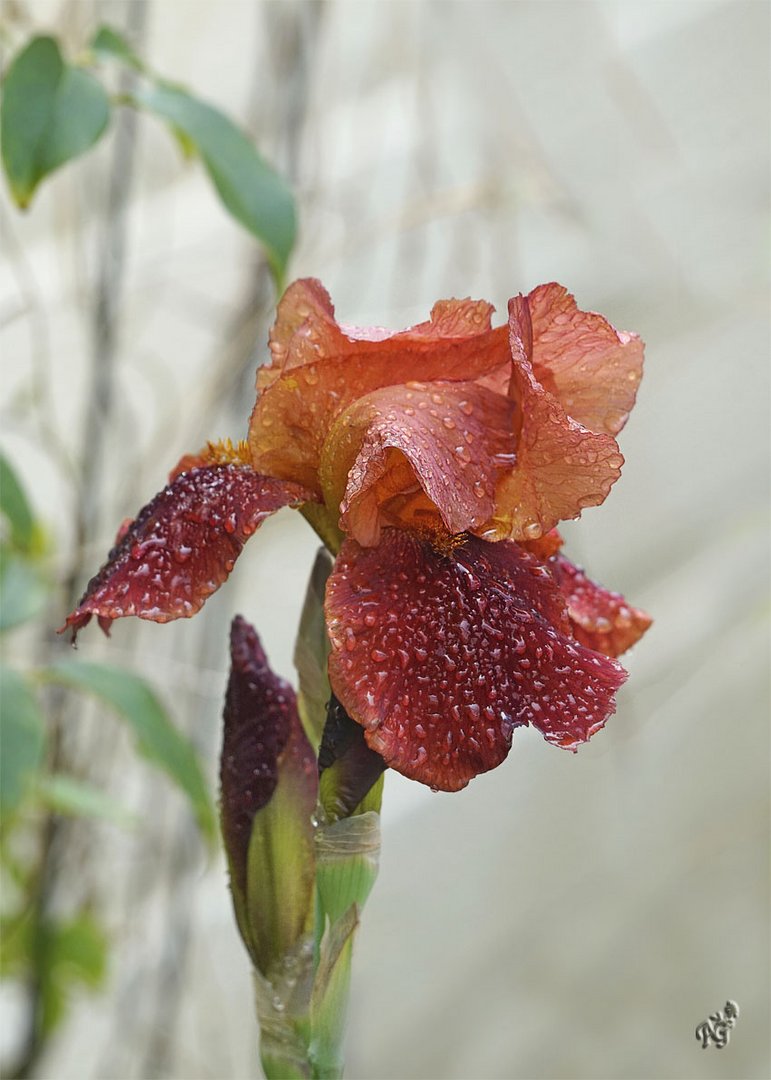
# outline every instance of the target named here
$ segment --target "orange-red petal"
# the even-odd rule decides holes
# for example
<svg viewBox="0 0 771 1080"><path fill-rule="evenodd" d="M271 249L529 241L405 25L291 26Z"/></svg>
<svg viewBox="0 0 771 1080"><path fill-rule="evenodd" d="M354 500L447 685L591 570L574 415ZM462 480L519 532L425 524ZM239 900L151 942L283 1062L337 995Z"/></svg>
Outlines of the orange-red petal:
<svg viewBox="0 0 771 1080"><path fill-rule="evenodd" d="M226 580L246 541L267 516L284 506L301 503L312 496L297 485L255 473L248 465L212 464L178 474L139 514L109 554L107 562L90 582L77 608L69 615L63 628L70 626L74 638L95 614L106 633L112 620L131 615L159 622L195 615L208 597Z"/></svg>
<svg viewBox="0 0 771 1080"><path fill-rule="evenodd" d="M527 300L532 324L532 367L539 382L556 396L566 413L584 427L594 431L615 435L623 428L634 402L642 373L644 345L636 334L617 330L598 313L581 311L568 290L555 282L539 286L528 294Z"/></svg>
<svg viewBox="0 0 771 1080"><path fill-rule="evenodd" d="M330 300L318 282L297 282L285 294L271 338L273 362L258 373L258 398L250 421L249 442L254 467L265 473L296 481L320 494L318 470L323 445L334 419L350 404L371 391L413 380L469 381L498 368L508 360L508 342L505 327L491 329L491 306L485 302L466 300L439 301L427 322L397 333L379 328L355 328L337 324Z"/></svg>
<svg viewBox="0 0 771 1080"><path fill-rule="evenodd" d="M513 363L510 394L517 406L518 441L516 466L498 484L494 525L499 536L522 540L537 539L562 520L577 517L584 508L602 503L620 473L623 458L613 437L603 432L590 431L568 415L557 397L542 385L536 376L532 365L533 333L527 299L521 296L510 300L510 342Z"/></svg>
<svg viewBox="0 0 771 1080"><path fill-rule="evenodd" d="M320 472L326 503L331 508L340 507L340 527L364 546L377 545L383 525L419 528L441 523L452 534L475 530L488 521L494 512L496 480L514 463L513 403L505 397L472 383L435 381L429 384L416 382L379 389L356 401L338 417L323 447Z"/></svg>
<svg viewBox="0 0 771 1080"><path fill-rule="evenodd" d="M532 723L553 744L573 749L599 729L614 710L613 695L626 677L619 663L586 649L571 638L564 600L542 561L511 542L491 544L473 537L450 553L439 553L429 543L401 530L387 529L377 548L362 548L354 541L346 540L327 584L326 611L331 645L329 668L331 687L351 717L364 726L367 742L393 769L441 790L459 790L474 776L497 766L507 757L514 727Z"/></svg>
<svg viewBox="0 0 771 1080"><path fill-rule="evenodd" d="M635 644L651 625L652 619L647 613L628 604L621 594L609 591L588 578L582 570L562 555L558 554L549 559L547 565L565 598L574 636L582 644L607 656L617 657Z"/></svg>

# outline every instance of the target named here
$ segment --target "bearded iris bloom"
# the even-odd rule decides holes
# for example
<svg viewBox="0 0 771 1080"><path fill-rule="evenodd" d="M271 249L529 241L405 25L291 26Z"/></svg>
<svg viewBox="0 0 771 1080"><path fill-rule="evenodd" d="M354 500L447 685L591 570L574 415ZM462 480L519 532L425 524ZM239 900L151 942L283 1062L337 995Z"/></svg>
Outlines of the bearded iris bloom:
<svg viewBox="0 0 771 1080"><path fill-rule="evenodd" d="M605 724L626 674L616 658L637 641L651 623L648 616L596 584L562 554L557 525L604 501L624 462L615 439L627 420L642 373L643 345L638 335L617 331L600 315L581 311L563 286L548 283L510 301L508 324L493 328L491 304L454 299L435 304L428 321L401 332L341 325L320 282L301 279L284 293L270 337L271 361L257 373L257 398L245 443L216 443L177 464L167 485L125 529L67 623L75 635L95 615L105 632L114 618L133 615L159 622L193 615L226 579L246 541L266 516L285 506L298 507L337 558L326 589L325 614L330 644L329 679L335 697L388 767L439 790L457 790L506 759L515 727L530 724L557 746L575 750Z"/></svg>

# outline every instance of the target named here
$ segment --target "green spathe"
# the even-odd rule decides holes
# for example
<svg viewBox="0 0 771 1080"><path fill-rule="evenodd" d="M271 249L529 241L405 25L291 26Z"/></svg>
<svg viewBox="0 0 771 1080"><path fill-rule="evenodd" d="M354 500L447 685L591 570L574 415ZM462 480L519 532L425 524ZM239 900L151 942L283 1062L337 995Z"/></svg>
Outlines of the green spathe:
<svg viewBox="0 0 771 1080"><path fill-rule="evenodd" d="M314 828L312 818L316 800L315 776L310 784L306 757L299 743L305 738L301 731L294 731L279 761L277 786L269 802L255 814L248 851L246 895L243 899L242 916L246 922L251 955L259 971L267 977L272 976L312 931L314 908Z"/></svg>

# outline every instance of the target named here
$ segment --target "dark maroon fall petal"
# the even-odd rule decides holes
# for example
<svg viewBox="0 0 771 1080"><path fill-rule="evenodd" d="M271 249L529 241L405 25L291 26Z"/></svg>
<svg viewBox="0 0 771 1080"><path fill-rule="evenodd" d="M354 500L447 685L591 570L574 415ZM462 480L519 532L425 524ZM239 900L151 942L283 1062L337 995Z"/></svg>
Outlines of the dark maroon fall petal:
<svg viewBox="0 0 771 1080"><path fill-rule="evenodd" d="M610 591L592 581L582 570L561 554L557 554L548 560L547 565L565 598L574 636L582 644L607 656L616 657L622 654L636 643L652 624L652 618L645 612L631 606L621 594Z"/></svg>
<svg viewBox="0 0 771 1080"><path fill-rule="evenodd" d="M226 580L245 543L265 518L284 506L301 503L312 496L296 484L260 475L246 465L218 463L194 468L175 475L171 483L160 492L122 532L105 565L90 582L77 608L70 614L61 630L70 627L74 635L96 615L103 630L108 633L111 620L131 615L158 622L195 615L209 596Z"/></svg>
<svg viewBox="0 0 771 1080"><path fill-rule="evenodd" d="M329 662L330 683L347 712L364 727L368 744L395 770L440 790L458 790L476 775L498 766L507 756L514 727L532 723L552 743L573 750L602 726L615 709L613 696L627 675L618 663L589 650L572 639L564 598L543 562L512 542L488 543L473 537L442 552L414 534L387 528L378 547L365 549L349 539L344 543L327 586L326 611L332 650Z"/></svg>

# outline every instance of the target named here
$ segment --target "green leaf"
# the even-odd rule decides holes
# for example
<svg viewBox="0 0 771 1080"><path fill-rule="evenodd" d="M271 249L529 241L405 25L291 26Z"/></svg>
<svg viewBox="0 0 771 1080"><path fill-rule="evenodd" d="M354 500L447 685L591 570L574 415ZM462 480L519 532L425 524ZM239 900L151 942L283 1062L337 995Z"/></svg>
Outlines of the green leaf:
<svg viewBox="0 0 771 1080"><path fill-rule="evenodd" d="M6 518L10 531L10 538L12 545L21 551L29 552L33 549L36 529L35 519L22 486L14 470L4 455L0 454L0 513Z"/></svg>
<svg viewBox="0 0 771 1080"><path fill-rule="evenodd" d="M65 1016L67 1004L73 985L77 983L95 991L102 985L106 972L108 943L102 928L88 913L84 913L65 923L48 922L39 929L40 940L35 943L36 954L42 962L41 984L42 998L42 1032L49 1035Z"/></svg>
<svg viewBox="0 0 771 1080"><path fill-rule="evenodd" d="M110 26L102 25L95 32L89 44L89 50L101 59L113 59L121 61L138 72L142 72L146 70L143 62L133 50L123 35Z"/></svg>
<svg viewBox="0 0 771 1080"><path fill-rule="evenodd" d="M4 978L23 976L29 967L32 938L30 927L32 923L32 914L29 904L25 902L21 908L3 916L0 920L0 938L2 945L0 952L0 975Z"/></svg>
<svg viewBox="0 0 771 1080"><path fill-rule="evenodd" d="M294 663L297 670L299 683L298 706L304 728L315 750L318 751L326 721L327 707L331 694L327 673L327 661L330 649L323 606L326 583L333 565L332 558L324 547L318 550L308 583L294 653Z"/></svg>
<svg viewBox="0 0 771 1080"><path fill-rule="evenodd" d="M36 788L37 797L50 808L58 813L69 816L94 818L106 820L125 826L133 826L138 822L136 817L104 791L62 773L41 777Z"/></svg>
<svg viewBox="0 0 771 1080"><path fill-rule="evenodd" d="M353 939L358 922L358 911L355 903L330 929L322 944L321 955L311 998L311 1037L309 1053L314 1066L313 1075L321 1080L331 1080L342 1076L343 1066L343 1040L349 992Z"/></svg>
<svg viewBox="0 0 771 1080"><path fill-rule="evenodd" d="M56 41L50 37L35 37L11 63L4 83L2 105L0 112L2 158L13 197L21 209L28 205L40 181L56 169L93 146L107 126L110 111L109 100L105 90L89 73L65 63Z"/></svg>
<svg viewBox="0 0 771 1080"><path fill-rule="evenodd" d="M156 696L144 681L130 672L106 665L69 660L64 660L40 672L42 676L95 694L112 707L129 723L137 740L137 750L148 760L160 767L188 797L199 825L207 840L212 841L216 834L216 819L197 755L188 739L173 725Z"/></svg>
<svg viewBox="0 0 771 1080"><path fill-rule="evenodd" d="M371 811L356 816L342 819L318 830L316 840L316 880L322 909L333 924L355 903L362 910L377 877L380 848L380 834L379 815Z"/></svg>
<svg viewBox="0 0 771 1080"><path fill-rule="evenodd" d="M0 669L0 806L4 814L13 811L21 802L30 779L40 767L45 743L45 721L34 693L24 678L17 672L3 665Z"/></svg>
<svg viewBox="0 0 771 1080"><path fill-rule="evenodd" d="M172 126L178 139L180 132L195 144L224 205L231 214L264 245L269 263L277 285L281 289L288 259L294 244L296 231L294 199L284 180L264 162L251 141L231 120L218 110L194 97L181 88L167 83L145 87L135 91L134 97L139 105L154 113Z"/></svg>
<svg viewBox="0 0 771 1080"><path fill-rule="evenodd" d="M48 584L43 578L39 570L31 561L9 551L4 546L0 546L0 631L6 631L28 620L38 614L45 604L48 596Z"/></svg>

